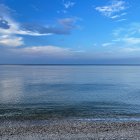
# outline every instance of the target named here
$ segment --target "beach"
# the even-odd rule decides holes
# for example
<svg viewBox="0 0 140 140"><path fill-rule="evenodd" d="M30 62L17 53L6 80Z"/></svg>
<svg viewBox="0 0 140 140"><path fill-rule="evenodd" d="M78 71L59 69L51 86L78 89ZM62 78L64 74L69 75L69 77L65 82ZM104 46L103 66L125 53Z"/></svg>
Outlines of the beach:
<svg viewBox="0 0 140 140"><path fill-rule="evenodd" d="M0 133L0 139L3 140L54 140L103 140L122 140L120 139L127 140L139 140L140 138L140 122L135 121L123 122L115 122L107 121L105 122L99 121L69 120L56 120L52 121L39 121L31 122L33 121L15 122L1 122Z"/></svg>

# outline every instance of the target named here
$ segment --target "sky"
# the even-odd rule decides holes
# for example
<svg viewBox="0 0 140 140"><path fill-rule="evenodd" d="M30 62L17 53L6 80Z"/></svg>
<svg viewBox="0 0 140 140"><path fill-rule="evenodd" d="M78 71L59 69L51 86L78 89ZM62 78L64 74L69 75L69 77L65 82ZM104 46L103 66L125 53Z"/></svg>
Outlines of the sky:
<svg viewBox="0 0 140 140"><path fill-rule="evenodd" d="M140 64L140 14L139 16L140 8L140 0L0 0L0 64Z"/></svg>

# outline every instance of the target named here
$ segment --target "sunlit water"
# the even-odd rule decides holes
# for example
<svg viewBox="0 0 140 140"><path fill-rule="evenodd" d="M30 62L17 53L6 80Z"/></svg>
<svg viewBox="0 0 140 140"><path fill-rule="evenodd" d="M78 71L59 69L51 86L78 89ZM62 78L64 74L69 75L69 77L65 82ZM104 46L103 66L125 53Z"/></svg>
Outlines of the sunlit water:
<svg viewBox="0 0 140 140"><path fill-rule="evenodd" d="M0 119L32 119L30 120L36 119L40 120L49 119L60 119L64 118L69 119L83 119L104 120L113 119L140 120L140 66L85 66L63 66L65 65L57 66L48 66L50 65L42 66L33 65L27 66L5 66L1 65L0 68Z"/></svg>

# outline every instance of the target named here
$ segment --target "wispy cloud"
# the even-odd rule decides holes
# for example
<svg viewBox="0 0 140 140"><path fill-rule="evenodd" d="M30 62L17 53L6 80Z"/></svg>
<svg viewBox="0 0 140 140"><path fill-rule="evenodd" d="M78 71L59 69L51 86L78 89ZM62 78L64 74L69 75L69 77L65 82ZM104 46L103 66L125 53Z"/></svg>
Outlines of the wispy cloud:
<svg viewBox="0 0 140 140"><path fill-rule="evenodd" d="M67 1L63 0L63 4L66 9L71 8L75 5L75 2L69 1Z"/></svg>
<svg viewBox="0 0 140 140"><path fill-rule="evenodd" d="M105 42L107 43L103 43L102 46L105 47L112 46L114 44L111 42Z"/></svg>
<svg viewBox="0 0 140 140"><path fill-rule="evenodd" d="M102 14L103 15L109 18L114 19L119 18L126 15L127 13L126 12L120 13L123 11L127 9L126 2L123 0L115 0L111 1L108 5L103 6L99 6L94 9L96 10Z"/></svg>
<svg viewBox="0 0 140 140"><path fill-rule="evenodd" d="M134 53L134 54L138 53L139 55L140 51L140 48L138 47L132 47L134 48L130 47L125 47L127 48L123 48L122 51L128 53L132 53L130 54Z"/></svg>
<svg viewBox="0 0 140 140"><path fill-rule="evenodd" d="M137 45L138 44L139 46L140 42L140 37L125 37L127 38L123 38L122 41L123 41L130 45Z"/></svg>
<svg viewBox="0 0 140 140"><path fill-rule="evenodd" d="M68 0L62 0L63 9L57 11L57 13L64 13L64 14L68 13L68 10L73 7L74 7L76 3L74 1Z"/></svg>
<svg viewBox="0 0 140 140"><path fill-rule="evenodd" d="M116 19L121 18L123 16L127 15L127 13L125 12L123 13L114 15L109 18ZM121 20L122 19L120 19L120 20Z"/></svg>
<svg viewBox="0 0 140 140"><path fill-rule="evenodd" d="M116 29L113 31L113 35L117 37L122 36L126 37L135 36L139 36L140 34L140 23L138 22L134 22L128 25L123 26L125 27L120 27Z"/></svg>
<svg viewBox="0 0 140 140"><path fill-rule="evenodd" d="M47 58L50 59L60 60L61 59L63 60L68 59L72 59L81 58L83 56L84 52L83 50L78 50L65 47L59 46L47 45L43 45L45 46L28 46L20 48L15 48L17 47L10 49L12 48L7 48L9 49L5 50L8 54L12 54L14 56L23 57L23 58L25 57L29 59L35 59L33 58L37 59L36 58L47 60ZM85 56L86 58L86 55Z"/></svg>
<svg viewBox="0 0 140 140"><path fill-rule="evenodd" d="M113 31L113 38L115 38L111 41L107 43L103 43L102 46L106 47L110 47L110 50L113 49L120 54L129 55L133 56L136 55L136 56L139 55L140 49L140 36L139 38L140 34L140 23L131 23L133 24L126 25L123 27L117 29Z"/></svg>
<svg viewBox="0 0 140 140"><path fill-rule="evenodd" d="M77 18L73 17L74 18L70 17L72 18L65 18L57 19L56 24L55 26L52 25L44 26L36 24L26 24L22 25L22 28L31 32L37 32L37 33L42 35L45 34L43 35L48 34L52 34L63 35L70 34L73 29L75 29L76 25L75 25L77 20L78 20Z"/></svg>
<svg viewBox="0 0 140 140"><path fill-rule="evenodd" d="M116 22L120 22L125 21L128 19L123 18L121 19L116 20Z"/></svg>
<svg viewBox="0 0 140 140"><path fill-rule="evenodd" d="M14 47L19 46L24 44L23 37L24 36L45 36L54 34L61 35L70 34L72 30L76 27L75 24L77 20L76 18L65 18L59 19L55 21L55 26L51 25L52 26L47 25L47 26L35 24L27 23L26 24L20 23L16 21L13 19L11 13L10 15L11 9L4 5L0 5L0 45L3 46L12 46Z"/></svg>
<svg viewBox="0 0 140 140"><path fill-rule="evenodd" d="M118 44L119 46L128 47L126 46L133 47L138 46L139 48L140 42L140 37L134 37L136 36L132 37L120 37L113 40L112 43L113 41L115 45Z"/></svg>
<svg viewBox="0 0 140 140"><path fill-rule="evenodd" d="M25 29L23 29L21 24L15 21L10 17L2 17L0 21L0 33L3 34L7 35L10 34L8 35L12 34L23 35L36 36L49 35L49 33L43 32L45 33L41 33L36 30L32 31Z"/></svg>
<svg viewBox="0 0 140 140"><path fill-rule="evenodd" d="M40 55L44 55L47 56L45 55L50 56L59 56L61 57L70 55L74 52L72 50L68 48L64 48L56 46L52 46L50 45L48 46L33 46L22 48L17 51L19 51L27 55L27 54L31 54L36 56Z"/></svg>
<svg viewBox="0 0 140 140"><path fill-rule="evenodd" d="M115 38L113 41L116 43L119 43L127 47L130 46L128 47L132 47L132 48L137 46L138 48L140 44L140 36L139 38L140 34L140 23L132 23L130 24L125 26L121 28L119 28L113 31L113 34Z"/></svg>
<svg viewBox="0 0 140 140"><path fill-rule="evenodd" d="M36 31L23 30L23 28L21 28L21 24L17 22L13 19L11 14L12 12L12 10L6 6L2 4L0 4L0 46L9 46L13 47L20 46L24 44L23 37L19 36L21 35L36 36L49 35L49 33L40 33Z"/></svg>

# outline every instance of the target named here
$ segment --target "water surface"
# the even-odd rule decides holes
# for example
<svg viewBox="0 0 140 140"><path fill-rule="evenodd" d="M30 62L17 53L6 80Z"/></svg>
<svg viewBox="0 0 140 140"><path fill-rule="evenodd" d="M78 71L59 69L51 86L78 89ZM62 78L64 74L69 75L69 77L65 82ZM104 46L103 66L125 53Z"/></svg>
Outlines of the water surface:
<svg viewBox="0 0 140 140"><path fill-rule="evenodd" d="M101 66L89 65L66 66L64 65L58 66L42 65L44 66L34 65L1 65L0 68L0 119L57 119L64 118L87 119L140 119L140 66Z"/></svg>

